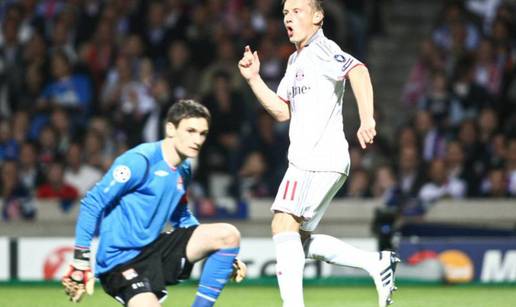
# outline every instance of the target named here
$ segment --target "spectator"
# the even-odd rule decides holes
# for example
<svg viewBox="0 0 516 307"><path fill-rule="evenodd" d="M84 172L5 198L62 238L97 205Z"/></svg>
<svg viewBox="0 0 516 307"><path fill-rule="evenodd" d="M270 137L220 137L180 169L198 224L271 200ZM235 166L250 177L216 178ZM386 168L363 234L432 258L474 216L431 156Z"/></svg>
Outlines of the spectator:
<svg viewBox="0 0 516 307"><path fill-rule="evenodd" d="M346 186L346 196L353 198L367 198L371 197L370 185L370 181L368 173L363 169L355 169L352 176L349 178L349 182Z"/></svg>
<svg viewBox="0 0 516 307"><path fill-rule="evenodd" d="M489 108L485 108L478 113L480 113L477 119L478 123L479 131L479 140L484 146L488 146L492 138L499 128L499 122L498 117L496 113L493 109Z"/></svg>
<svg viewBox="0 0 516 307"><path fill-rule="evenodd" d="M482 184L482 189L481 189L483 197L496 198L506 198L510 196L508 188L508 179L504 170L499 168L496 168L489 171L488 176L484 180Z"/></svg>
<svg viewBox="0 0 516 307"><path fill-rule="evenodd" d="M501 133L497 133L490 139L490 143L486 145L486 152L485 150L486 155L484 160L488 168L503 168L506 160L507 154L507 144L505 135Z"/></svg>
<svg viewBox="0 0 516 307"><path fill-rule="evenodd" d="M497 62L494 52L494 47L492 41L484 38L481 42L479 47L476 52L475 66L474 71L474 78L476 83L486 89L491 96L496 97L500 97L501 93L504 74L504 63Z"/></svg>
<svg viewBox="0 0 516 307"><path fill-rule="evenodd" d="M446 171L446 165L443 160L435 159L430 162L428 172L430 181L425 183L422 187L419 193L419 197L423 202L424 204L429 205L443 198L449 197L457 199L462 198L466 195L466 186L463 180L456 178L448 178Z"/></svg>
<svg viewBox="0 0 516 307"><path fill-rule="evenodd" d="M48 170L46 174L46 179L44 183L37 188L36 196L41 199L49 199L58 201L62 210L66 212L70 209L73 204L79 197L79 191L74 187L65 181L64 176L64 169L63 165L59 162L54 162L49 165Z"/></svg>
<svg viewBox="0 0 516 307"><path fill-rule="evenodd" d="M459 34L457 31L462 31L461 35L463 40L464 48L467 50L472 50L477 47L479 41L480 35L478 30L472 22L468 20L466 12L463 5L460 1L448 1L443 9L443 11L439 17L441 19L432 34L433 40L439 47L449 51L453 48L454 38L457 39Z"/></svg>
<svg viewBox="0 0 516 307"><path fill-rule="evenodd" d="M431 83L431 77L434 71L441 71L445 69L444 62L444 57L441 52L431 40L424 40L421 45L417 61L411 68L408 79L403 87L402 96L402 100L406 105L413 106L417 104L424 96L427 92Z"/></svg>
<svg viewBox="0 0 516 307"><path fill-rule="evenodd" d="M32 192L36 190L36 187L42 183L44 178L38 163L36 147L33 143L29 142L21 143L21 146L18 164L18 169L19 177L20 181L27 190Z"/></svg>
<svg viewBox="0 0 516 307"><path fill-rule="evenodd" d="M372 183L372 187L371 191L374 198L381 198L385 200L389 199L390 196L397 187L397 183L394 174L393 170L390 166L385 165L378 167L375 171L374 182Z"/></svg>
<svg viewBox="0 0 516 307"><path fill-rule="evenodd" d="M265 37L261 40L259 49L260 51L260 63L261 61L260 70L260 74L265 82L272 90L276 90L283 76L284 69L283 64L283 60L279 56L275 49L274 43L270 37Z"/></svg>
<svg viewBox="0 0 516 307"><path fill-rule="evenodd" d="M35 218L36 213L36 209L32 200L29 190L25 188L23 184L19 181L16 161L12 160L2 162L1 167L1 178L0 176L1 183L0 188L2 203L2 216L4 220L31 220Z"/></svg>
<svg viewBox="0 0 516 307"><path fill-rule="evenodd" d="M14 18L7 18L1 22L3 40L0 44L0 99L0 116L3 117L10 116L16 107L13 103L15 100L14 98L22 92L23 75L22 58L23 50L17 34L19 24Z"/></svg>
<svg viewBox="0 0 516 307"><path fill-rule="evenodd" d="M156 102L147 88L136 75L132 73L128 57L118 57L116 64L116 70L111 73L104 87L102 95L104 114L108 114L112 111L115 115L113 120L120 133L124 133L129 146L133 146L141 142L144 137L144 132L147 128L147 126L157 110Z"/></svg>
<svg viewBox="0 0 516 307"><path fill-rule="evenodd" d="M85 75L73 73L71 64L66 54L60 51L56 51L51 58L51 64L53 80L44 89L40 98L37 103L37 111L39 111L33 129L38 130L39 127L48 121L47 114L57 107L65 109L68 113L75 128L83 128L91 113L92 88L89 80Z"/></svg>
<svg viewBox="0 0 516 307"><path fill-rule="evenodd" d="M448 118L449 116L449 110L452 104L452 99L448 89L447 77L443 71L438 71L433 74L430 88L427 94L419 101L418 106L419 109L429 112L434 122L439 130L444 130L448 128L449 122Z"/></svg>
<svg viewBox="0 0 516 307"><path fill-rule="evenodd" d="M213 85L212 90L202 99L202 103L210 110L212 117L212 124L210 130L211 137L206 142L204 151L201 155L201 159L204 159L199 171L202 171L200 178L207 180L210 173L215 172L222 172L232 175L232 183L236 184L236 175L238 171L238 151L241 145L240 139L246 113L241 94L237 91L231 89L230 82L230 75L224 71L220 71L213 75L212 83ZM237 195L237 191L233 190L233 195Z"/></svg>
<svg viewBox="0 0 516 307"><path fill-rule="evenodd" d="M40 166L45 173L47 170L47 166L51 163L58 160L61 154L58 149L58 137L56 129L50 125L46 125L40 132L37 142L38 150L38 157L37 159Z"/></svg>
<svg viewBox="0 0 516 307"><path fill-rule="evenodd" d="M273 197L287 167L286 153L288 149L288 136L278 131L278 127L276 123L273 119L264 109L259 112L255 127L250 131L244 135L241 144L241 151L239 155L239 175L249 179L242 186L250 186L252 192L255 197Z"/></svg>
<svg viewBox="0 0 516 307"><path fill-rule="evenodd" d="M170 87L172 95L171 101L175 101L187 97L193 97L197 93L198 85L199 72L195 66L191 62L191 49L185 41L175 41L170 44L168 51L168 65L165 71L166 78ZM166 110L169 108L165 107L162 109ZM163 119L166 114L163 114Z"/></svg>
<svg viewBox="0 0 516 307"><path fill-rule="evenodd" d="M107 157L107 155L104 149L104 139L100 133L92 129L87 131L83 141L83 151L84 163L92 166L100 170L104 170L104 162Z"/></svg>
<svg viewBox="0 0 516 307"><path fill-rule="evenodd" d="M113 39L114 31L112 23L104 19L97 24L95 33L92 40L85 43L81 46L81 59L87 66L92 76L92 80L96 89L100 89L104 81L109 68L113 62L116 54L116 45Z"/></svg>
<svg viewBox="0 0 516 307"><path fill-rule="evenodd" d="M507 158L506 165L506 170L509 180L508 187L509 185L509 191L512 197L516 197L516 138L511 138L508 142Z"/></svg>
<svg viewBox="0 0 516 307"><path fill-rule="evenodd" d="M35 102L39 98L42 91L45 80L43 79L45 78L42 70L42 66L35 64L30 64L30 66L26 68L23 84L24 91L14 98L14 101L16 101L16 106L15 110L20 111L27 112L31 112L33 108Z"/></svg>
<svg viewBox="0 0 516 307"><path fill-rule="evenodd" d="M267 173L270 169L269 165L267 164L266 159L262 153L258 151L254 151L245 156L245 159L240 169L238 174L241 178L240 188L242 197L246 199L253 198L272 197L275 191L273 189L270 185L267 179Z"/></svg>
<svg viewBox="0 0 516 307"><path fill-rule="evenodd" d="M165 52L167 45L170 40L170 33L167 28L165 22L165 9L164 4L160 1L153 1L149 3L146 18L146 24L140 35L143 39L147 51L147 55L152 58L155 64L162 65L165 59Z"/></svg>
<svg viewBox="0 0 516 307"><path fill-rule="evenodd" d="M55 108L52 112L50 116L50 125L55 129L57 140L57 151L60 153L65 153L68 149L69 143L70 145L71 140L74 136L68 115L64 109L59 108Z"/></svg>
<svg viewBox="0 0 516 307"><path fill-rule="evenodd" d="M220 72L224 72L227 76L231 88L237 90L242 90L242 79L238 70L238 66L233 63L237 63L234 46L229 38L223 38L217 42L217 51L216 56L210 65L203 69L200 82L200 92L205 94L210 91L212 82Z"/></svg>
<svg viewBox="0 0 516 307"><path fill-rule="evenodd" d="M429 161L435 158L441 158L444 156L445 146L445 139L442 131L435 125L431 116L429 112L423 111L418 111L415 116L415 121L414 125L419 139L419 143L422 147L422 156L424 161Z"/></svg>
<svg viewBox="0 0 516 307"><path fill-rule="evenodd" d="M475 121L471 120L465 120L460 125L457 137L462 146L464 150L463 151L465 155L465 163L474 173L477 178L480 178L484 174L485 168L485 163L484 158L485 154L485 150L481 143L479 142L478 137L478 129Z"/></svg>
<svg viewBox="0 0 516 307"><path fill-rule="evenodd" d="M397 180L399 183L402 194L408 197L414 197L418 195L419 190L423 183L423 176L422 172L419 158L419 154L416 147L407 145L401 148L399 157L398 161Z"/></svg>
<svg viewBox="0 0 516 307"><path fill-rule="evenodd" d="M459 180L465 182L466 194L467 196L472 197L478 196L479 179L471 167L466 167L464 153L462 145L457 141L452 141L447 144L445 160L447 171L447 177L455 181Z"/></svg>
<svg viewBox="0 0 516 307"><path fill-rule="evenodd" d="M464 57L457 64L454 72L454 76L451 82L452 95L455 101L451 113L451 123L453 127L459 124L462 120L476 118L482 108L493 106L493 101L486 89L479 85L474 80L474 63L470 57Z"/></svg>
<svg viewBox="0 0 516 307"><path fill-rule="evenodd" d="M8 121L0 119L0 165L3 160L13 160L17 159L18 154L19 150L19 145L13 137L11 128Z"/></svg>
<svg viewBox="0 0 516 307"><path fill-rule="evenodd" d="M81 197L85 195L88 190L97 182L101 179L103 173L99 170L83 162L82 155L82 146L78 143L73 143L69 146L66 158L66 165L64 173L64 181L68 183L76 189L77 189Z"/></svg>
<svg viewBox="0 0 516 307"><path fill-rule="evenodd" d="M71 32L76 28L70 27L66 18L60 18L54 23L52 28L51 39L50 52L51 54L58 53L63 53L66 57L70 64L72 64L76 62L78 58L77 53L73 44L73 35ZM62 15L66 17L66 14Z"/></svg>

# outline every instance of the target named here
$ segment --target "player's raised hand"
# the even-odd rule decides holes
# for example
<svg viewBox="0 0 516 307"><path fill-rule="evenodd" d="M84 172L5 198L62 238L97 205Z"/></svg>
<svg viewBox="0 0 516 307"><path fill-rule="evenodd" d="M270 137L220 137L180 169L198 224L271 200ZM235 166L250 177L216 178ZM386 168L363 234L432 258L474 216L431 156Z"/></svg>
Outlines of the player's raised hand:
<svg viewBox="0 0 516 307"><path fill-rule="evenodd" d="M76 303L81 300L85 293L92 295L94 291L94 277L91 271L89 258L90 252L89 250L76 249L74 253L74 259L68 271L62 279L62 284L67 295L72 302Z"/></svg>
<svg viewBox="0 0 516 307"><path fill-rule="evenodd" d="M247 80L249 80L259 75L260 63L257 51L253 52L247 44L244 49L244 53L241 59L238 64L241 75Z"/></svg>
<svg viewBox="0 0 516 307"><path fill-rule="evenodd" d="M376 135L376 130L375 128L376 124L374 118L370 117L370 118L361 121L361 124L357 132L357 137L362 148L365 149L367 144L372 144Z"/></svg>

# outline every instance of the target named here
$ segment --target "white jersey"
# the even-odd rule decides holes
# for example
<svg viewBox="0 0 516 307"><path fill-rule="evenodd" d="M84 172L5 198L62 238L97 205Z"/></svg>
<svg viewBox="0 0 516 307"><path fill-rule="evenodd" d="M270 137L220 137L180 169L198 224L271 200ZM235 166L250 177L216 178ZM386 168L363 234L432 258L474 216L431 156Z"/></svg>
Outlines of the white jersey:
<svg viewBox="0 0 516 307"><path fill-rule="evenodd" d="M324 36L323 31L319 29L302 50L294 53L290 56L286 72L277 90L278 96L289 104L291 113L289 133L290 143L288 155L289 162L301 169L315 171L330 171L342 173L348 175L350 164L348 145L344 134L342 110L342 100L345 89L345 80L348 72L354 67L362 63L350 55L342 51L338 45Z"/></svg>

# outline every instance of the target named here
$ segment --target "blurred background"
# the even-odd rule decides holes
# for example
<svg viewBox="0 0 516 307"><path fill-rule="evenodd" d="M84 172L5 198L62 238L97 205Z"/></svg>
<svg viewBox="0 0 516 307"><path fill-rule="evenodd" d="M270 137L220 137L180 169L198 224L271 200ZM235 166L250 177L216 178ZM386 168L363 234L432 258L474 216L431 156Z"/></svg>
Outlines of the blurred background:
<svg viewBox="0 0 516 307"><path fill-rule="evenodd" d="M71 257L75 222L81 197L101 178L116 156L139 143L155 141L163 137L163 122L167 109L180 98L194 98L206 105L214 116L208 140L195 166L195 176L189 192L193 212L204 222L231 220L244 236L243 257L250 265L251 278L275 274L267 265L274 256L270 245L269 208L287 166L288 124L275 122L258 103L239 73L237 65L246 44L259 51L262 77L274 91L284 73L287 58L294 48L288 41L282 24L281 3L275 0L5 0L0 2L0 253L0 280L35 280L59 278L65 259ZM326 0L325 34L368 66L373 80L378 134L373 144L363 151L354 137L359 124L356 106L349 84L345 97L344 122L352 160L351 175L317 230L344 238L350 238L359 246L373 250L389 248L398 250L406 262L400 271L401 277L434 281L463 282L516 282L516 86L514 81L516 62L516 1L495 0L435 1L387 0ZM350 276L361 275L353 270L330 269L317 262L306 274L310 277L335 275ZM39 257L27 262L25 254Z"/></svg>

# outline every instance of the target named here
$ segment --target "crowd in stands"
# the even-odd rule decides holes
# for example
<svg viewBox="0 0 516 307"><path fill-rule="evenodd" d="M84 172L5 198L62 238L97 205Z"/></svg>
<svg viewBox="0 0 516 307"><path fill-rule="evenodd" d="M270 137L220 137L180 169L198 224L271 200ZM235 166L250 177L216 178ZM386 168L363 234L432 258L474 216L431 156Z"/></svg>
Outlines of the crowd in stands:
<svg viewBox="0 0 516 307"><path fill-rule="evenodd" d="M238 71L237 62L245 45L254 46L260 53L262 78L275 90L283 75L288 56L295 49L286 38L282 24L281 1L269 0L7 0L0 2L0 195L3 220L32 219L38 214L34 199L56 199L65 212L98 181L117 155L142 142L155 141L163 137L162 124L169 106L180 98L194 98L207 105L213 117L210 135L196 165L195 181L191 189L194 199L230 196L236 199L272 197L287 166L288 126L274 121L256 102ZM363 198L382 197L396 190L407 196L431 200L442 197L508 197L516 195L516 117L509 95L516 60L514 7L499 1L490 14L482 16L455 2L445 7L433 31L423 43L420 56L409 77L401 99L412 111L394 144L378 140L369 152L360 150L351 135L352 175L339 196ZM366 13L378 16L378 1L351 1L326 1L333 9L327 12L324 31L346 50L367 62L367 33L381 32L382 25L367 23ZM340 24L340 12L348 9L348 24ZM343 26L352 30L342 34Z"/></svg>
<svg viewBox="0 0 516 307"><path fill-rule="evenodd" d="M514 79L516 71L516 12L514 4L506 1L490 0L486 1L446 1L438 17L432 31L422 43L417 63L413 66L403 90L402 103L413 113L407 126L400 130L398 179L402 190L411 193L426 205L444 197L459 199L470 197L505 198L516 196L516 100Z"/></svg>

